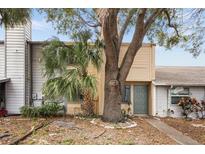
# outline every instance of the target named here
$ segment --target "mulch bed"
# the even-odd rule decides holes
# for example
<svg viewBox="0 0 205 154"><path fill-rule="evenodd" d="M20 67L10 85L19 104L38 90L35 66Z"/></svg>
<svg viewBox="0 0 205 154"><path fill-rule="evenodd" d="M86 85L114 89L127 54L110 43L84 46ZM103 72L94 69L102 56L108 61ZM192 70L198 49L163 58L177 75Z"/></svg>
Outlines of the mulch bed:
<svg viewBox="0 0 205 154"><path fill-rule="evenodd" d="M188 136L189 136L197 141L202 144L205 144L205 120L196 120L188 121L184 119L174 118L161 118L162 122L163 121L174 128L180 131L184 134Z"/></svg>
<svg viewBox="0 0 205 154"><path fill-rule="evenodd" d="M34 133L26 139L19 144L59 144L70 145L74 144L81 145L95 145L95 144L99 145L118 144L122 145L143 144L175 144L177 143L164 134L160 132L149 124L142 118L137 118L131 119L137 123L136 127L124 129L117 128L113 129L107 129L103 127L91 123L92 119L80 119L69 117L64 118L56 118L54 122L51 124Z"/></svg>

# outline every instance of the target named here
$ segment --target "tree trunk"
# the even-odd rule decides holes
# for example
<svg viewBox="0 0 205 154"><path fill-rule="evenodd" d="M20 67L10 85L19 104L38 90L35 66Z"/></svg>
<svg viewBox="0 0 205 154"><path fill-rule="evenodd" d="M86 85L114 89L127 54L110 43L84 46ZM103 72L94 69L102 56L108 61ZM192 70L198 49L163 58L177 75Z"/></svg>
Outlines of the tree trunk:
<svg viewBox="0 0 205 154"><path fill-rule="evenodd" d="M120 81L116 78L112 78L115 77L117 73L118 75L118 70L114 70L111 68L107 68L106 66L105 73L105 85L104 89L105 93L104 100L103 120L105 121L114 122L118 122L122 120L121 107L121 99L122 101Z"/></svg>

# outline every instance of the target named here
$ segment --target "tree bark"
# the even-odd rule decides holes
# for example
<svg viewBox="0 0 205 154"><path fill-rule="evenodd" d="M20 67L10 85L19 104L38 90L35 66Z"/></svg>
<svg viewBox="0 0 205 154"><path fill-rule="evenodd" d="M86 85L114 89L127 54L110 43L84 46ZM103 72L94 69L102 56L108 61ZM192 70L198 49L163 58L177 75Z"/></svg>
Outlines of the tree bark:
<svg viewBox="0 0 205 154"><path fill-rule="evenodd" d="M106 58L105 67L105 81L104 90L105 92L104 101L103 120L106 121L114 122L118 122L122 119L121 112L121 88L119 78L119 70L118 65L119 55L118 42L118 38L117 19L118 9L101 9L97 12L99 12L99 18L101 22L102 28L102 32L105 45L105 50L104 48Z"/></svg>
<svg viewBox="0 0 205 154"><path fill-rule="evenodd" d="M109 65L107 64L105 71L105 87L104 89L105 93L104 102L104 106L103 119L104 121L117 122L121 121L122 117L121 112L121 99L122 101L121 90L120 81L117 79L112 78L113 70L108 68Z"/></svg>

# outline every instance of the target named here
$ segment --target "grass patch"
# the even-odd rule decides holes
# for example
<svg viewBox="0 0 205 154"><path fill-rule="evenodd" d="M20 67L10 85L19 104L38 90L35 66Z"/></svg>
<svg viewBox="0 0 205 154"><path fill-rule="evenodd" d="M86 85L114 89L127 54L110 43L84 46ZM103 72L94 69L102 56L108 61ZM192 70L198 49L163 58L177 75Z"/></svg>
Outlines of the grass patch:
<svg viewBox="0 0 205 154"><path fill-rule="evenodd" d="M65 139L67 140L62 140L64 141L60 142L60 144L65 145L70 145L74 144L74 140L72 139Z"/></svg>
<svg viewBox="0 0 205 154"><path fill-rule="evenodd" d="M128 140L123 140L125 141L120 141L119 144L124 145L134 145L135 144L134 141Z"/></svg>

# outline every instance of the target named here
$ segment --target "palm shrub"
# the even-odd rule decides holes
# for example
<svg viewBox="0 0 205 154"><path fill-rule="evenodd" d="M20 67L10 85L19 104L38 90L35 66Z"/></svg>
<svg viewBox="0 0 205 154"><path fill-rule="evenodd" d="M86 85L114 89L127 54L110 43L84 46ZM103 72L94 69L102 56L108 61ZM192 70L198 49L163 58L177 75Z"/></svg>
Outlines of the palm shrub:
<svg viewBox="0 0 205 154"><path fill-rule="evenodd" d="M81 95L83 96L83 103L82 106L87 106L92 108L86 110L90 112L85 114L93 114L93 106L93 101L96 95L97 89L96 87L97 81L96 77L88 72L88 68L91 63L98 71L102 63L102 43L97 39L92 41L92 36L90 32L86 31L82 31L77 33L72 36L73 43L69 44L65 44L65 43L56 38L53 39L49 42L44 45L43 50L41 61L43 68L44 77L47 79L43 86L43 91L45 98L52 99L57 99L65 97L70 101L73 101ZM92 103L89 105L83 105L83 104ZM95 42L90 44L90 41ZM88 96L90 97L88 100Z"/></svg>

